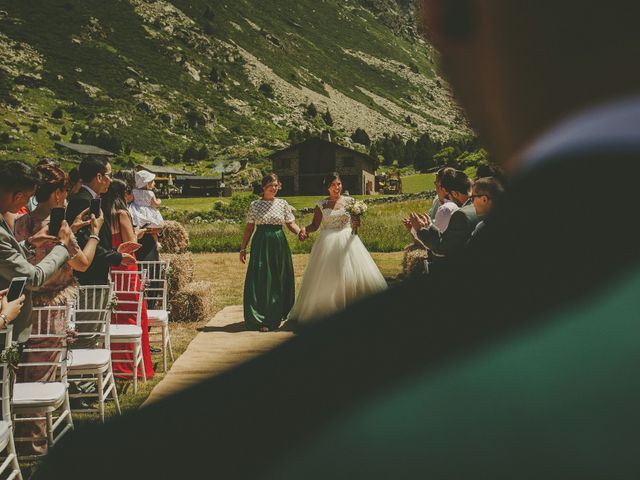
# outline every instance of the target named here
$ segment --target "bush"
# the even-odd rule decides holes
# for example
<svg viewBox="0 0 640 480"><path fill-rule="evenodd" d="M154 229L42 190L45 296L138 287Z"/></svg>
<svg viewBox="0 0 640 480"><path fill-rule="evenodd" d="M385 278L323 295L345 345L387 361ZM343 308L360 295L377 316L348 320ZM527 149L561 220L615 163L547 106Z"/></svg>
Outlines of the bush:
<svg viewBox="0 0 640 480"><path fill-rule="evenodd" d="M371 145L371 141L369 136L365 130L361 128L357 128L353 134L351 136L352 141L368 147Z"/></svg>
<svg viewBox="0 0 640 480"><path fill-rule="evenodd" d="M205 144L198 151L196 157L197 160L205 160L209 158L209 151Z"/></svg>
<svg viewBox="0 0 640 480"><path fill-rule="evenodd" d="M317 108L314 103L310 103L307 107L305 113L305 115L309 118L314 118L317 116L318 112Z"/></svg>
<svg viewBox="0 0 640 480"><path fill-rule="evenodd" d="M57 107L52 113L52 117L56 119L60 119L63 118L64 112L64 111L61 107Z"/></svg>
<svg viewBox="0 0 640 480"><path fill-rule="evenodd" d="M274 92L273 88L270 84L266 83L262 83L259 87L258 89L262 94L268 98L274 98Z"/></svg>
<svg viewBox="0 0 640 480"><path fill-rule="evenodd" d="M326 125L331 126L333 126L334 122L332 117L328 109L325 112L322 117Z"/></svg>
<svg viewBox="0 0 640 480"><path fill-rule="evenodd" d="M152 163L153 165L158 166L163 166L164 164L164 162L162 158L157 156L153 159Z"/></svg>
<svg viewBox="0 0 640 480"><path fill-rule="evenodd" d="M187 162L191 160L195 160L197 158L198 152L194 145L190 145L183 153L182 157L183 161Z"/></svg>
<svg viewBox="0 0 640 480"><path fill-rule="evenodd" d="M0 142L4 144L6 144L10 143L11 138L8 132L4 132L0 133Z"/></svg>

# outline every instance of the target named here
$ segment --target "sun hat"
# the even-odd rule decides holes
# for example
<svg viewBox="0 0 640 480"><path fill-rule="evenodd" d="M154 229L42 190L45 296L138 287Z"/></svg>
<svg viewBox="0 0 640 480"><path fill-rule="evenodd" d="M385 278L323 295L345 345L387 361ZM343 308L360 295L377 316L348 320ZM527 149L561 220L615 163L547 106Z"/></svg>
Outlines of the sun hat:
<svg viewBox="0 0 640 480"><path fill-rule="evenodd" d="M145 187L145 185L155 179L156 175L152 173L145 170L140 170L135 173L135 180L136 188L140 189Z"/></svg>

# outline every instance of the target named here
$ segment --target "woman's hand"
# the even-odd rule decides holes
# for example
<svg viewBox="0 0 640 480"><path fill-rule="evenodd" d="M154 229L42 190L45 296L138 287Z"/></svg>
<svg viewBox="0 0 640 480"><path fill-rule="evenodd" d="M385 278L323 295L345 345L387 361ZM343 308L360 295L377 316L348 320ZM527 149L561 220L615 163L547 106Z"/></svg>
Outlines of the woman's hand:
<svg viewBox="0 0 640 480"><path fill-rule="evenodd" d="M351 227L354 229L358 229L361 225L361 221L359 216L352 216L351 219Z"/></svg>
<svg viewBox="0 0 640 480"><path fill-rule="evenodd" d="M89 207L79 213L75 218L71 226L70 227L75 236L80 229L90 225L92 220L83 220L85 216L89 213Z"/></svg>
<svg viewBox="0 0 640 480"><path fill-rule="evenodd" d="M91 234L94 235L99 236L100 231L104 223L104 218L103 213L101 210L98 217L96 217L93 213L89 221L91 226Z"/></svg>
<svg viewBox="0 0 640 480"><path fill-rule="evenodd" d="M242 264L245 264L246 262L246 251L245 249L241 249L239 253L239 257Z"/></svg>
<svg viewBox="0 0 640 480"><path fill-rule="evenodd" d="M298 234L298 239L301 241L303 241L307 239L308 237L308 235L305 228L301 228Z"/></svg>
<svg viewBox="0 0 640 480"><path fill-rule="evenodd" d="M1 313L5 315L9 323L13 321L19 314L25 300L25 296L24 294L15 300L8 302L6 292L2 295L1 306Z"/></svg>

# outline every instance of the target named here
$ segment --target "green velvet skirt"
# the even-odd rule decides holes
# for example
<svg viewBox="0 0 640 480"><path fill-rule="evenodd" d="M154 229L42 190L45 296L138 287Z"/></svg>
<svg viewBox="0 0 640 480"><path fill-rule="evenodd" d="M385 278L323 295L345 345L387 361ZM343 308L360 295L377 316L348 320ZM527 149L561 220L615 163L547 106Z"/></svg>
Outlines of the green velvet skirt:
<svg viewBox="0 0 640 480"><path fill-rule="evenodd" d="M294 303L295 295L295 281L291 253L282 227L278 225L258 225L251 241L250 257L244 285L244 296L243 301L245 325L248 330L257 330L264 326L271 330L277 329L289 313Z"/></svg>

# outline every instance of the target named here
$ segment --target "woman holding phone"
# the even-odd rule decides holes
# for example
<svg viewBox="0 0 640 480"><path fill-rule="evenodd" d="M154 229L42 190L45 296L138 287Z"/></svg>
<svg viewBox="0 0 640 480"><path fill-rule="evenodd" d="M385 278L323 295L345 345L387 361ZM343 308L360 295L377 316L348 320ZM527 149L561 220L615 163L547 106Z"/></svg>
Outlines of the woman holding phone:
<svg viewBox="0 0 640 480"><path fill-rule="evenodd" d="M107 192L102 195L102 206L103 214L108 220L112 235L112 246L117 249L123 242L137 242L137 235L134 228L131 216L127 208L125 197L127 186L123 180L113 179ZM142 347L146 378L154 377L154 372L150 352L148 329L148 321L146 300L143 301L141 322L142 332ZM130 354L122 353L112 353L113 360L130 360L131 363L118 361L113 363L113 370L116 377L126 378L131 375L133 362ZM136 324L136 313L133 305L128 305L131 309L131 314L121 314L115 315L111 322L119 324ZM111 271L122 270L139 271L136 264L128 266L113 266ZM139 368L138 377L142 376L141 368ZM140 291L142 286L137 284L136 288ZM132 300L132 298L120 298L124 300Z"/></svg>
<svg viewBox="0 0 640 480"><path fill-rule="evenodd" d="M35 192L37 204L34 210L16 219L15 224L15 236L18 241L25 240L48 225L51 235L58 235L51 229L59 229L64 217L63 211L68 193L68 176L58 167L51 164L43 164L36 167L42 179ZM85 271L90 265L94 257L97 241L93 240L89 241L83 251L74 240L69 251L69 260L58 270L36 291L32 292L33 306L52 306L65 305L73 301L77 293L77 283L73 274L73 270ZM17 382L33 382L50 380L55 373L55 366L41 366L18 370ZM44 422L37 421L27 423L21 422L16 425L17 436L31 436L36 437L44 435ZM74 233L81 228L89 224L92 234L97 235L103 223L102 216L85 221L81 218L88 212L82 212L76 219L71 227ZM35 440L28 445L20 441L21 453L26 454L43 454L47 452L47 443L41 440ZM56 352L26 352L22 354L31 362L49 362L55 359ZM30 263L37 264L48 255L53 245L45 245L35 248L34 255L29 258ZM52 332L61 332L67 330L66 319L54 317L48 327ZM26 344L26 348L44 348L57 346L49 344L50 340L30 338ZM34 315L32 325L32 333L38 328L38 318ZM48 328L40 324L41 330Z"/></svg>

